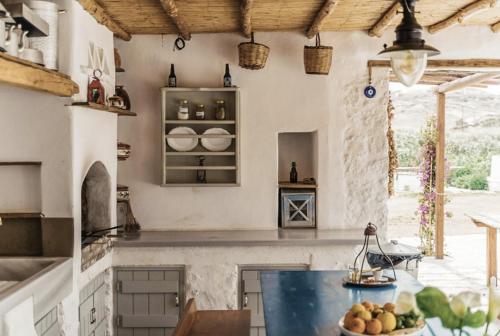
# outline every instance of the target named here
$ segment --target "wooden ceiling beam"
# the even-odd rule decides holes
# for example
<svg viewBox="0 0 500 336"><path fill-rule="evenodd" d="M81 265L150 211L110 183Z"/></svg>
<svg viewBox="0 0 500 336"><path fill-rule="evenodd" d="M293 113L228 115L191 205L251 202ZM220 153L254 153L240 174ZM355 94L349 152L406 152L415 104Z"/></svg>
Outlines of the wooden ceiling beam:
<svg viewBox="0 0 500 336"><path fill-rule="evenodd" d="M307 38L311 39L316 36L319 32L326 19L332 14L339 1L340 0L325 0L322 7L316 15L313 22L309 28L306 33Z"/></svg>
<svg viewBox="0 0 500 336"><path fill-rule="evenodd" d="M159 0L164 10L167 15L172 21L177 28L178 33L183 39L187 40L191 40L191 34L188 29L186 22L183 17L179 15L179 11L175 0Z"/></svg>
<svg viewBox="0 0 500 336"><path fill-rule="evenodd" d="M94 17L97 22L107 27L111 31L113 32L115 36L127 41L131 41L131 34L121 27L107 12L107 11L94 0L77 0L85 10Z"/></svg>
<svg viewBox="0 0 500 336"><path fill-rule="evenodd" d="M489 72L485 73L479 73L475 74L453 81L445 83L441 85L437 88L437 93L448 93L466 88L467 87L481 85L484 81L492 79L500 76L500 72Z"/></svg>
<svg viewBox="0 0 500 336"><path fill-rule="evenodd" d="M500 59L457 59L453 60L437 59L432 59L428 61L427 69L469 69L472 71L477 71L478 68L483 69L500 69ZM369 60L368 63L368 67L383 67L390 68L391 64L390 60Z"/></svg>
<svg viewBox="0 0 500 336"><path fill-rule="evenodd" d="M490 26L491 30L495 33L496 33L500 32L500 21L499 21L495 23Z"/></svg>
<svg viewBox="0 0 500 336"><path fill-rule="evenodd" d="M251 36L252 30L251 16L251 12L254 0L241 0L240 8L241 12L242 30L243 35L248 38L252 37Z"/></svg>
<svg viewBox="0 0 500 336"><path fill-rule="evenodd" d="M398 13L402 8L399 0L396 0L394 3L383 15L376 23L368 32L368 35L374 37L381 37L387 28L392 24Z"/></svg>
<svg viewBox="0 0 500 336"><path fill-rule="evenodd" d="M447 28L463 22L466 18L492 7L496 5L497 0L478 0L462 8L457 12L451 16L446 19L428 27L429 33L434 34L438 32Z"/></svg>

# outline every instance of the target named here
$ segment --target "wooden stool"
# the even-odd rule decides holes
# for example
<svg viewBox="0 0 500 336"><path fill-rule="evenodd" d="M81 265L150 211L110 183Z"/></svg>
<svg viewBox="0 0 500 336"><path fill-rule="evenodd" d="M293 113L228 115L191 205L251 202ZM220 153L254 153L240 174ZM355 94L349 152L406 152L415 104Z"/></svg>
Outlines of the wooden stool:
<svg viewBox="0 0 500 336"><path fill-rule="evenodd" d="M182 317L177 326L173 336L250 336L250 310L212 310L198 311L194 299L190 299L187 304Z"/></svg>

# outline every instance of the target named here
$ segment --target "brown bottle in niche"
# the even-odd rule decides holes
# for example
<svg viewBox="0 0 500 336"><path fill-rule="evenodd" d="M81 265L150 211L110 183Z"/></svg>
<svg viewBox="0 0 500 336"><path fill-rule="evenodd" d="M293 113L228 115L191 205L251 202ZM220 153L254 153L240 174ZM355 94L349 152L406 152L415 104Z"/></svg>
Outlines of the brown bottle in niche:
<svg viewBox="0 0 500 336"><path fill-rule="evenodd" d="M298 173L296 167L296 162L292 162L292 167L290 173L290 183L297 183L298 181Z"/></svg>

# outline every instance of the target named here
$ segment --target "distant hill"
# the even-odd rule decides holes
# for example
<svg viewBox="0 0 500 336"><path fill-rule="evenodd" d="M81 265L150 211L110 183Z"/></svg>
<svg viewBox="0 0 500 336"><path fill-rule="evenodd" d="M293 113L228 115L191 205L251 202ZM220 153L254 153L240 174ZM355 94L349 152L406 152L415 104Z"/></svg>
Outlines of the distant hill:
<svg viewBox="0 0 500 336"><path fill-rule="evenodd" d="M446 110L447 131L456 134L462 132L469 134L482 134L500 135L500 89L495 87L491 87L487 89L481 89L471 88L452 93L447 95ZM427 117L436 113L436 97L434 91L435 87L419 85L411 88L407 88L397 84L391 84L391 95L396 111L393 126L395 130L403 130L419 132L424 124Z"/></svg>

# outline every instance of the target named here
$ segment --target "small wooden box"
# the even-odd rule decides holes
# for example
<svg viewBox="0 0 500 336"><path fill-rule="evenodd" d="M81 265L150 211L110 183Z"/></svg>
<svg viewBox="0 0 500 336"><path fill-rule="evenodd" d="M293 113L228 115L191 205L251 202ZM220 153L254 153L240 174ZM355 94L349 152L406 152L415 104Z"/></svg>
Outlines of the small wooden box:
<svg viewBox="0 0 500 336"><path fill-rule="evenodd" d="M282 189L280 199L280 208L281 228L316 228L316 195L315 190L303 189L302 190L296 189Z"/></svg>

